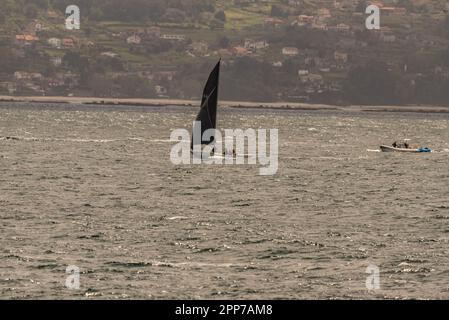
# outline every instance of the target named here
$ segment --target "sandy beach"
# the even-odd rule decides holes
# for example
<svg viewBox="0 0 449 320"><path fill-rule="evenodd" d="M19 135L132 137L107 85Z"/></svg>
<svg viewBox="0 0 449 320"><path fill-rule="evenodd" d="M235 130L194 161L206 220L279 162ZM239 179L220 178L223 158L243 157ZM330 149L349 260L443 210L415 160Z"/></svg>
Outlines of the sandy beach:
<svg viewBox="0 0 449 320"><path fill-rule="evenodd" d="M449 107L420 105L414 106L340 106L321 104L312 104L293 102L253 102L231 101L219 101L220 107L241 108L278 109L305 110L324 110L362 112L405 112L428 113L449 113ZM53 96L0 96L0 102L19 102L42 103L86 104L87 105L115 105L138 106L197 106L201 103L196 100L162 99L141 99L137 98L131 99L104 98L96 97L75 97Z"/></svg>

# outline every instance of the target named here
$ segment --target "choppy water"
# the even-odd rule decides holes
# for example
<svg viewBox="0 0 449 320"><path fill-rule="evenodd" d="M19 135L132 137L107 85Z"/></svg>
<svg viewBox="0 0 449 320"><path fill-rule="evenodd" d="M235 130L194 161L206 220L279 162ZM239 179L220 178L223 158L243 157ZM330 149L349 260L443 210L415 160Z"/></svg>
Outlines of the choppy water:
<svg viewBox="0 0 449 320"><path fill-rule="evenodd" d="M92 108L79 106L9 105L0 106L0 137L13 137L17 139L0 139L0 298L139 298L271 299L276 298L449 298L449 115L353 113L223 110L218 118L222 128L280 128L280 161L278 174L272 177L258 176L259 166L173 166L169 160L170 145L167 141L173 128L190 128L196 108ZM388 154L373 152L379 145L406 137L443 152L429 154ZM370 292L365 288L366 268L371 262L380 268L381 291ZM72 291L65 288L66 268L70 264L81 268L81 290Z"/></svg>

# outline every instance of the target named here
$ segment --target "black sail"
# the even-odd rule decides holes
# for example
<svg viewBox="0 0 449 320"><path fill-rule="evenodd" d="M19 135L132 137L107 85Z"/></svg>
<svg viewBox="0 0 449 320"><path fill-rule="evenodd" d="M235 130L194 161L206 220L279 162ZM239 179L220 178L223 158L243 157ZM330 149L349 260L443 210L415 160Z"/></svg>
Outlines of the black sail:
<svg viewBox="0 0 449 320"><path fill-rule="evenodd" d="M201 137L202 137L204 132L209 129L216 129L217 112L218 98L219 76L220 72L220 67L221 59L215 67L211 73L204 89L202 99L201 108L197 117L196 121L201 123ZM215 141L214 136L209 140L204 140L201 138L201 144L205 144L208 145ZM192 139L192 149L194 144L194 139Z"/></svg>

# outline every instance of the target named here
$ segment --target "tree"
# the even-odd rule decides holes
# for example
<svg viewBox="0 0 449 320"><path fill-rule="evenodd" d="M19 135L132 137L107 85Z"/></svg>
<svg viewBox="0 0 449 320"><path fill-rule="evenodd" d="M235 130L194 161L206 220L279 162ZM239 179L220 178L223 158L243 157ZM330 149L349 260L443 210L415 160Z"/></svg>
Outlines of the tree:
<svg viewBox="0 0 449 320"><path fill-rule="evenodd" d="M449 66L449 49L445 49L439 53L439 59L444 66Z"/></svg>
<svg viewBox="0 0 449 320"><path fill-rule="evenodd" d="M0 46L0 71L1 69L3 73L12 73L17 70L22 66L20 60L15 56L11 50L11 48L3 46Z"/></svg>
<svg viewBox="0 0 449 320"><path fill-rule="evenodd" d="M217 42L217 46L220 48L224 49L229 47L230 45L230 40L229 38L225 36L222 36L218 38Z"/></svg>
<svg viewBox="0 0 449 320"><path fill-rule="evenodd" d="M449 15L446 15L446 16L442 23L442 30L446 37L447 38L449 39Z"/></svg>
<svg viewBox="0 0 449 320"><path fill-rule="evenodd" d="M121 95L128 98L152 98L156 97L156 95L153 88L150 87L145 79L143 79L137 76L122 76L114 81L118 88Z"/></svg>
<svg viewBox="0 0 449 320"><path fill-rule="evenodd" d="M223 29L224 27L224 22L220 20L214 19L213 18L209 25L213 29Z"/></svg>
<svg viewBox="0 0 449 320"><path fill-rule="evenodd" d="M222 11L218 11L215 15L215 17L218 21L219 20L223 22L226 22L226 16L225 12L221 10Z"/></svg>
<svg viewBox="0 0 449 320"><path fill-rule="evenodd" d="M98 97L111 96L114 91L114 83L109 79L103 76L98 74L94 74L93 76L89 78L88 83L89 88L92 90L93 95Z"/></svg>
<svg viewBox="0 0 449 320"><path fill-rule="evenodd" d="M181 10L177 9L170 9L172 8L168 9L162 19L164 21L176 23L180 23L184 21L185 21L186 17L185 13Z"/></svg>
<svg viewBox="0 0 449 320"><path fill-rule="evenodd" d="M271 16L274 17L285 17L287 14L280 6L276 5L272 5L271 10Z"/></svg>
<svg viewBox="0 0 449 320"><path fill-rule="evenodd" d="M358 2L355 10L357 11L355 12L363 13L364 15L368 6L367 2L364 0L359 0L359 2Z"/></svg>
<svg viewBox="0 0 449 320"><path fill-rule="evenodd" d="M42 10L42 9L45 10L48 8L48 1L46 0L26 0L25 3L26 5L31 4L35 5L36 6Z"/></svg>
<svg viewBox="0 0 449 320"><path fill-rule="evenodd" d="M38 8L33 4L29 4L25 6L24 11L26 17L30 19L35 19L37 16L38 12Z"/></svg>
<svg viewBox="0 0 449 320"><path fill-rule="evenodd" d="M69 68L74 69L80 72L82 72L86 71L89 67L89 61L87 57L82 57L79 53L75 52L68 52L63 56L62 61L63 65Z"/></svg>
<svg viewBox="0 0 449 320"><path fill-rule="evenodd" d="M383 63L374 61L364 66L358 66L351 69L344 87L344 91L350 103L359 104L394 104L398 103L396 86L398 79L394 73L389 71L387 66Z"/></svg>

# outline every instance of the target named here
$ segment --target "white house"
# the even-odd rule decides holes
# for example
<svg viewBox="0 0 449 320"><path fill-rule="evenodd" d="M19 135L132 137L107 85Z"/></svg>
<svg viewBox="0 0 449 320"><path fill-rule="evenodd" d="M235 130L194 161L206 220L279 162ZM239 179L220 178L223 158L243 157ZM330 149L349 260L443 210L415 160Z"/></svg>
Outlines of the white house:
<svg viewBox="0 0 449 320"><path fill-rule="evenodd" d="M40 73L33 73L17 71L14 74L14 78L17 80L25 80L40 79L42 78L42 74Z"/></svg>
<svg viewBox="0 0 449 320"><path fill-rule="evenodd" d="M207 43L202 41L197 41L199 42L194 42L189 46L189 50L197 54L206 54L208 51L209 47Z"/></svg>
<svg viewBox="0 0 449 320"><path fill-rule="evenodd" d="M47 41L49 45L55 48L60 48L62 44L62 43L61 39L57 38L49 38Z"/></svg>
<svg viewBox="0 0 449 320"><path fill-rule="evenodd" d="M127 40L126 40L128 44L130 44L137 45L141 43L142 39L137 35L133 35L129 37L128 36Z"/></svg>
<svg viewBox="0 0 449 320"><path fill-rule="evenodd" d="M338 23L335 29L340 32L346 32L350 31L350 26L346 24L342 23L339 24Z"/></svg>
<svg viewBox="0 0 449 320"><path fill-rule="evenodd" d="M255 51L263 49L270 47L269 46L268 42L264 40L260 41L255 41L250 39L246 39L244 44L244 48L248 50Z"/></svg>
<svg viewBox="0 0 449 320"><path fill-rule="evenodd" d="M282 54L288 56L295 56L299 54L299 52L298 48L292 47L284 47L282 50Z"/></svg>
<svg viewBox="0 0 449 320"><path fill-rule="evenodd" d="M395 42L396 40L396 36L393 34L386 34L382 33L380 36L380 39L384 42Z"/></svg>
<svg viewBox="0 0 449 320"><path fill-rule="evenodd" d="M327 19L332 17L330 10L326 8L321 8L317 10L317 14L319 17L319 18L323 19Z"/></svg>
<svg viewBox="0 0 449 320"><path fill-rule="evenodd" d="M51 63L56 67L61 66L62 64L62 58L60 57L55 57L51 58Z"/></svg>
<svg viewBox="0 0 449 320"><path fill-rule="evenodd" d="M334 54L334 59L338 62L342 63L346 63L348 60L348 54L346 53L336 51Z"/></svg>
<svg viewBox="0 0 449 320"><path fill-rule="evenodd" d="M101 56L103 56L111 58L115 58L119 56L119 54L109 51L107 52L105 52L101 53Z"/></svg>
<svg viewBox="0 0 449 320"><path fill-rule="evenodd" d="M328 27L326 23L318 22L320 21L314 21L316 22L312 23L311 28L314 29L326 31L328 30Z"/></svg>
<svg viewBox="0 0 449 320"><path fill-rule="evenodd" d="M313 16L304 15L300 15L296 17L296 18L292 23L292 25L296 25L301 26L309 25L313 23L315 17Z"/></svg>
<svg viewBox="0 0 449 320"><path fill-rule="evenodd" d="M186 39L185 35L173 34L162 34L161 36L160 34L160 39L169 40L180 41L184 41Z"/></svg>
<svg viewBox="0 0 449 320"><path fill-rule="evenodd" d="M156 85L155 87L155 91L158 96L161 97L165 96L167 94L167 90L162 86L160 85Z"/></svg>

